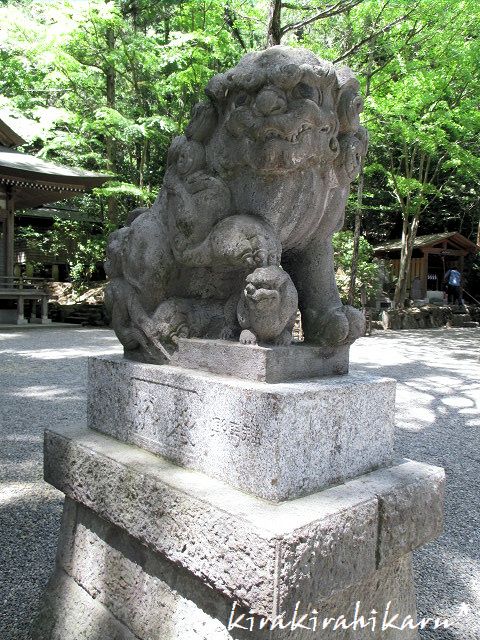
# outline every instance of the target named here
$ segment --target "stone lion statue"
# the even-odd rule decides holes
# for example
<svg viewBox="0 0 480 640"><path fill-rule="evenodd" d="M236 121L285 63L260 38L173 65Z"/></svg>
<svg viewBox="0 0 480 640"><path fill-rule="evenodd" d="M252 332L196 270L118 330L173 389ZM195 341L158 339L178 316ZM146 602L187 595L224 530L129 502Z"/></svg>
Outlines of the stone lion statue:
<svg viewBox="0 0 480 640"><path fill-rule="evenodd" d="M152 208L134 211L125 227L111 234L107 250L106 270L110 280L106 297L115 330L124 347L133 357L160 362L168 358L169 347L181 336L238 339L245 330L239 310L246 279L257 270L273 268L273 287L288 284L297 291L306 343L332 346L351 342L363 332L361 312L341 304L334 277L332 234L342 227L350 183L357 175L367 147L367 132L358 124L362 103L357 80L348 68L337 68L304 49L278 46L244 56L234 69L214 76L206 87L207 100L196 106L184 135L175 138L169 150L163 186ZM265 304L265 318L256 317L260 342L285 344L290 321L273 317L278 306Z"/></svg>

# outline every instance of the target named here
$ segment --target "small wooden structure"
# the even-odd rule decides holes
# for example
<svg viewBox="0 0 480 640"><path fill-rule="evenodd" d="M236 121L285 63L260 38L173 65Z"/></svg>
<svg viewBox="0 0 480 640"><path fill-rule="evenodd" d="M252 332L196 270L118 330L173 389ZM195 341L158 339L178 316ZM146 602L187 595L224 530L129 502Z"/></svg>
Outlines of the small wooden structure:
<svg viewBox="0 0 480 640"><path fill-rule="evenodd" d="M410 271L408 290L413 296L412 285L416 291L414 297L419 298L435 297L435 292L442 292L444 275L452 263L457 263L459 270L463 272L465 256L480 251L480 247L459 233L455 232L446 232L433 235L419 236L415 239ZM384 260L390 267L393 276L398 276L400 263L401 240L397 240L374 248L374 254L376 258Z"/></svg>
<svg viewBox="0 0 480 640"><path fill-rule="evenodd" d="M31 280L27 287L20 279L14 277L15 249L14 241L15 211L21 209L34 209L42 205L71 198L92 188L100 186L113 177L107 175L89 172L82 169L57 165L18 151L16 147L27 143L24 139L14 131L4 119L0 119L0 323L2 319L2 300L16 301L17 305L16 321L21 324L25 322L23 315L23 304L26 299L41 300L43 310L42 317L46 322L46 312L45 291Z"/></svg>
<svg viewBox="0 0 480 640"><path fill-rule="evenodd" d="M11 322L19 325L28 324L28 320L24 317L24 304L26 300L30 300L34 301L34 310L30 322L42 324L48 324L52 321L48 318L48 304L49 292L41 288L44 283L43 279L31 278L27 280L20 278L0 277L0 300L15 300L17 305L15 315L12 314ZM0 321L2 318L8 322L8 310L4 310L0 309ZM36 311L36 303L41 302L41 315L37 318Z"/></svg>

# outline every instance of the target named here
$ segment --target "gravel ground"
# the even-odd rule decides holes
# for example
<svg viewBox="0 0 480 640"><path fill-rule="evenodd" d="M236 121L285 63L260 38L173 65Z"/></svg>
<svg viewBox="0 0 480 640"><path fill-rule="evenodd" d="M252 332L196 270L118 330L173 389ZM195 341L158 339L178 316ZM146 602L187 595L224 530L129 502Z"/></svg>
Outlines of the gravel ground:
<svg viewBox="0 0 480 640"><path fill-rule="evenodd" d="M422 638L440 640L480 640L480 363L480 329L437 329L378 333L371 337L361 339L352 348L353 368L381 373L397 380L396 449L399 455L445 467L447 477L445 533L439 538L414 554L418 609L419 617L448 618L453 626L445 630L426 629L420 633Z"/></svg>
<svg viewBox="0 0 480 640"><path fill-rule="evenodd" d="M414 554L419 616L448 618L453 625L448 629L421 631L421 639L450 640L475 640L480 637L480 516L479 500L480 466L480 368L479 350L480 329L440 330L380 333L358 341L352 349L352 367L390 376L398 380L397 407L397 450L399 455L444 466L448 473L445 535ZM61 509L61 495L42 481L42 434L46 426L85 420L85 358L90 355L118 353L120 349L113 333L106 329L37 328L0 331L0 431L1 435L0 464L0 640L28 640L29 621L34 617L42 590L52 569Z"/></svg>

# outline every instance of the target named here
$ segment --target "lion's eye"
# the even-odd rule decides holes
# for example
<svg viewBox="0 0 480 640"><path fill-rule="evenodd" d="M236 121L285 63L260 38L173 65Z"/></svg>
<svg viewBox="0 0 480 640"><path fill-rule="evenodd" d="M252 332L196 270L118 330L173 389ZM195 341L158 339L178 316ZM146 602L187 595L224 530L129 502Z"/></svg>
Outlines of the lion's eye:
<svg viewBox="0 0 480 640"><path fill-rule="evenodd" d="M246 104L248 100L248 95L246 94L239 94L235 99L235 106L237 107L242 106Z"/></svg>
<svg viewBox="0 0 480 640"><path fill-rule="evenodd" d="M292 93L293 97L299 99L308 99L317 102L319 98L318 90L314 87L305 83L301 82L294 87Z"/></svg>

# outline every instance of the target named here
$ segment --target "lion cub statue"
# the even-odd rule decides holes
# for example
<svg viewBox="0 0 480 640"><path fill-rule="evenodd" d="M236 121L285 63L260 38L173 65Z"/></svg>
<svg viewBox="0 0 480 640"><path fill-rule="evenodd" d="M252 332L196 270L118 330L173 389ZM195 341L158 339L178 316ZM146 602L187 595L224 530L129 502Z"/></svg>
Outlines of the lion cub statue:
<svg viewBox="0 0 480 640"><path fill-rule="evenodd" d="M367 134L358 121L362 106L358 82L348 68L337 68L304 49L278 46L244 56L232 70L213 76L206 88L206 101L196 105L185 134L174 139L169 150L163 186L153 207L131 214L128 224L111 235L107 250L106 270L110 280L106 296L114 329L129 356L153 362L164 362L180 337L203 337L238 339L243 343L289 344L297 306L301 311L305 342L332 347L352 343L363 331L363 315L356 309L342 305L334 278L332 235L342 227L350 183L357 176L367 148Z"/></svg>

